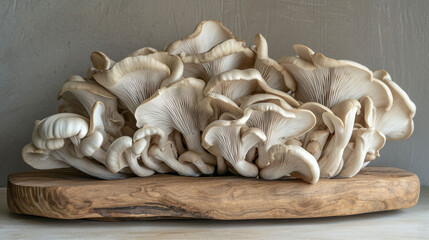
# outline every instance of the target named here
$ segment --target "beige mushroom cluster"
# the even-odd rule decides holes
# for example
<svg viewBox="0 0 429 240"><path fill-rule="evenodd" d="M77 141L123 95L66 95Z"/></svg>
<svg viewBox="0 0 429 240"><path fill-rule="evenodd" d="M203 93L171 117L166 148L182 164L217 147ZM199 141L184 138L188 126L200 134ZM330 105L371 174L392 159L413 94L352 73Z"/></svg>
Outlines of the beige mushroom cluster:
<svg viewBox="0 0 429 240"><path fill-rule="evenodd" d="M58 98L62 101L57 114L35 122L31 142L23 148L22 153L25 162L37 169L47 169L72 167L95 177L105 179L115 179L133 176L145 177L157 173L175 173L186 176L235 174L247 177L258 177L263 179L296 178L314 184L321 178L352 177L377 157L386 140L401 140L409 137L413 131L413 119L416 108L405 92L396 84L385 70L373 71L355 62L328 58L302 45L294 45L296 56L285 56L275 61L268 56L268 43L261 34L256 35L254 45L248 47L218 21L205 21L200 23L192 34L171 44L163 51L146 47L133 52L120 61L114 61L102 52L91 53L92 66L85 77L72 76L59 91Z"/></svg>

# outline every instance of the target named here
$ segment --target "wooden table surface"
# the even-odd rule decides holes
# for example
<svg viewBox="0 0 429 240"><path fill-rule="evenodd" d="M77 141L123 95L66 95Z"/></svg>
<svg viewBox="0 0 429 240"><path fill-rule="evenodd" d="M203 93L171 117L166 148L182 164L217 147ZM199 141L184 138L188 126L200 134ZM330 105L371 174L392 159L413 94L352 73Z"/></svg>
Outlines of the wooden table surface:
<svg viewBox="0 0 429 240"><path fill-rule="evenodd" d="M191 220L161 220L118 222L102 222L83 220L56 220L38 217L18 215L9 211L6 201L6 188L0 188L0 239L92 239L124 239L128 240L137 239L287 239L403 239L429 239L429 187L423 187L421 191L421 195L417 206L409 209L344 217L338 217L311 219L289 220L267 220L233 221Z"/></svg>

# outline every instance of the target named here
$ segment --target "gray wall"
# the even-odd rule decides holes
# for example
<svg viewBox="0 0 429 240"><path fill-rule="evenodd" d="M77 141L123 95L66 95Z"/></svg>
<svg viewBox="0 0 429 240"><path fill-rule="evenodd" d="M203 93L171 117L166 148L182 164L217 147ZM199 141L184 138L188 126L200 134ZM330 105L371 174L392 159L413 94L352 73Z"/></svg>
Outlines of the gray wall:
<svg viewBox="0 0 429 240"><path fill-rule="evenodd" d="M427 82L429 71L429 1L227 1L107 1L103 0L85 1L10 1L0 2L0 100L0 185L5 187L7 174L31 169L21 159L20 150L30 140L33 121L55 113L57 105L56 94L64 81L72 74L84 74L90 63L89 54L95 50L104 51L115 60L136 49L147 45L161 50L169 43L190 33L202 19L219 19L238 36L251 44L256 33L262 33L269 42L270 55L274 58L293 53L292 48L293 43L302 43L333 58L354 60L374 70L385 69L391 73L392 77L410 96L417 106L415 121L415 132L411 138L405 141L387 143L374 165L399 167L416 172L424 185L429 185L429 127L429 88Z"/></svg>

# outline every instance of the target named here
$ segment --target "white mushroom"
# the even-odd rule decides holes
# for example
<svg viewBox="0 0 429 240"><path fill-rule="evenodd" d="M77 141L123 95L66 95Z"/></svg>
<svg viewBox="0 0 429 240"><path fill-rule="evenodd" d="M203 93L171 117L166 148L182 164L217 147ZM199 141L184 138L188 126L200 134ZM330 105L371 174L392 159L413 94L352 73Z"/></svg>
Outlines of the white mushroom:
<svg viewBox="0 0 429 240"><path fill-rule="evenodd" d="M106 71L96 73L94 76L97 82L116 95L126 106L129 110L133 113L139 104L148 98L159 89L163 80L169 77L172 71L166 64L150 56L151 55L144 56L138 55L140 56L128 57L115 64L112 68Z"/></svg>
<svg viewBox="0 0 429 240"><path fill-rule="evenodd" d="M255 35L255 48L256 52L255 69L257 69L270 87L281 91L286 92L291 91L289 90L295 91L296 87L295 81L291 75L276 61L268 57L268 45L266 39L260 34Z"/></svg>
<svg viewBox="0 0 429 240"><path fill-rule="evenodd" d="M244 114L249 116L246 121L246 125L251 128L257 128L262 130L266 136L266 141L258 143L258 152L259 156L255 163L261 168L269 164L269 158L267 157L267 153L271 146L278 144L282 144L291 139L303 135L313 127L316 121L314 114L307 110L292 109L286 110L273 103L259 103L249 106L244 112Z"/></svg>
<svg viewBox="0 0 429 240"><path fill-rule="evenodd" d="M201 107L201 110L207 113L210 117L208 121L210 123L218 119L221 115L225 113L229 113L235 117L236 118L240 118L243 112L243 110L239 107L238 107L236 103L229 98L221 94L215 93L209 93L208 95L204 97L200 103Z"/></svg>
<svg viewBox="0 0 429 240"><path fill-rule="evenodd" d="M153 96L142 103L136 110L135 114L137 121L137 126L141 127L145 124L163 129L168 136L175 128L183 135L188 149L199 153L203 154L203 160L209 164L216 164L215 157L204 151L201 145L200 130L204 129L208 120L208 116L199 109L199 103L202 98L202 92L205 85L203 81L193 78L186 78L168 87L158 90Z"/></svg>
<svg viewBox="0 0 429 240"><path fill-rule="evenodd" d="M254 52L245 46L244 42L234 39L230 39L212 48L210 51L194 55L186 56L182 56L182 60L184 63L184 77L195 77L203 80L207 82L213 77L223 72L235 69L246 69L252 67L254 64Z"/></svg>
<svg viewBox="0 0 429 240"><path fill-rule="evenodd" d="M295 95L296 100L303 102L317 102L331 108L335 105L347 99L359 99L364 96L369 96L373 99L376 106L388 110L392 104L392 96L387 86L379 80L373 78L371 71L365 67L357 63L344 60L336 60L326 57L320 53L315 53L310 49L303 45L294 45L295 50L299 56L298 57L290 56L283 57L277 61L286 68L293 76L297 84Z"/></svg>
<svg viewBox="0 0 429 240"><path fill-rule="evenodd" d="M222 166L224 161L232 167L237 172L241 175L247 177L256 177L258 174L258 170L257 166L246 161L246 155L251 148L259 142L266 140L266 136L260 129L254 128L247 128L245 124L250 115L246 113L243 117L237 120L230 121L224 120L218 120L211 123L205 130L202 136L204 148L216 156L218 161L218 166Z"/></svg>
<svg viewBox="0 0 429 240"><path fill-rule="evenodd" d="M145 166L141 160L141 151L135 152L135 145L133 149L133 142L131 137L126 136L122 136L114 141L111 145L108 151L107 158L107 166L110 171L116 173L122 170L128 166L134 174L141 177L153 175L155 171ZM140 142L140 148L145 148L146 142Z"/></svg>
<svg viewBox="0 0 429 240"><path fill-rule="evenodd" d="M344 166L338 177L353 177L361 170L368 153L369 155L375 156L379 156L379 150L384 146L386 139L384 135L380 133L374 128L361 128L357 129L354 129L351 139L355 144L348 158L344 158Z"/></svg>
<svg viewBox="0 0 429 240"><path fill-rule="evenodd" d="M271 94L259 93L260 94L256 94L245 96L237 100L240 104L240 109L245 109L249 106L253 104L260 103L273 103L281 107L286 110L294 108L289 104L282 98L276 95Z"/></svg>
<svg viewBox="0 0 429 240"><path fill-rule="evenodd" d="M217 45L229 39L233 39L234 37L231 31L226 28L221 22L212 20L207 21L203 21L197 26L192 34L180 40L176 41L172 43L167 47L166 51L173 54L179 54L185 56L200 54L208 51Z"/></svg>
<svg viewBox="0 0 429 240"><path fill-rule="evenodd" d="M319 168L316 159L309 153L301 147L293 145L288 146L279 144L281 145L276 145L271 148L268 153L268 157L271 164L261 170L259 174L261 178L270 180L277 179L284 176L290 176L298 178L312 184L316 183L319 179Z"/></svg>
<svg viewBox="0 0 429 240"><path fill-rule="evenodd" d="M323 113L322 116L324 122L328 127L333 136L325 148L324 153L318 161L321 173L320 174L320 178L330 178L335 176L342 169L340 169L343 162L342 155L352 135L355 118L361 107L359 102L353 99L349 99L336 105L332 109L332 113L328 112Z"/></svg>

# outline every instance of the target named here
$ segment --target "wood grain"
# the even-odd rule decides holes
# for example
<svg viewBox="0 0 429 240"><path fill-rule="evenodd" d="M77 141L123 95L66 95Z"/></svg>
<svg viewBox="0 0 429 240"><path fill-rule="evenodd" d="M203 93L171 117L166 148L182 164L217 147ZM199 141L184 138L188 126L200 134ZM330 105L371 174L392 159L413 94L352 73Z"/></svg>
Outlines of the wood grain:
<svg viewBox="0 0 429 240"><path fill-rule="evenodd" d="M419 179L415 174L404 170L393 168L368 167L353 178L321 180L316 184L312 185L296 180L281 180L271 181L230 176L222 177L188 177L158 174L150 177L118 180L99 180L71 170L42 171L11 174L8 179L8 205L12 212L60 219L75 219L88 218L102 220L148 219L159 218L195 218L229 220L253 219L308 218L351 215L372 212L399 209L412 207L417 203L420 191Z"/></svg>

